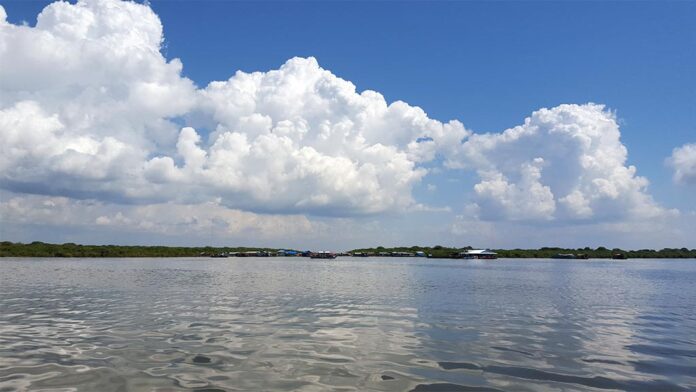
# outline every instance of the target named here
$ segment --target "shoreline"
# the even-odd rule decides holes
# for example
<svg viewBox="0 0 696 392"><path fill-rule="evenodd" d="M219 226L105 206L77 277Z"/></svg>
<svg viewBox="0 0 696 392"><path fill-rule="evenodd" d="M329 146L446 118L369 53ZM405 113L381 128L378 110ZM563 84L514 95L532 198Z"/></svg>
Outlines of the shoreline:
<svg viewBox="0 0 696 392"><path fill-rule="evenodd" d="M197 247L149 246L125 245L83 245L71 243L55 244L36 241L28 244L3 241L0 245L0 257L82 258L151 258L196 257L204 258L215 257L266 257L285 258L308 257L311 251L287 248L249 247L215 247L209 246ZM696 259L696 249L678 248L628 250L600 247L593 249L588 247L576 248L543 247L536 249L491 249L502 259L612 259ZM336 252L337 256L368 258L377 257L397 258L408 257L416 257L436 259L460 259L454 255L474 248L468 246L460 248L437 246L429 247L421 246L409 247L383 247L354 249L346 252Z"/></svg>
<svg viewBox="0 0 696 392"><path fill-rule="evenodd" d="M562 262L583 261L601 261L624 262L634 260L696 260L696 257L641 257L630 259L595 258L579 259L562 259L550 257L502 257L495 259L473 259L442 257L433 257L429 258L412 256L414 257L394 257L395 260L401 259L410 260L421 260L425 262L429 260L435 260L439 261L448 260L462 262L493 262L507 260L545 260ZM43 259L70 260L92 259L115 260L131 259L135 260L142 259L195 259L208 260L231 259L236 260L236 257L223 258L210 256L14 256L0 255L0 261L14 259L32 259L36 260ZM269 259L273 260L289 258L281 256L269 256L267 257L248 257L256 261L263 259ZM353 259L358 260L365 259L364 257L342 256L338 256L335 260L340 260ZM288 262L295 260L311 260L311 257L298 257L289 259ZM375 256L370 258L382 260L393 258L391 257ZM331 260L317 260L315 259L311 261L333 261Z"/></svg>

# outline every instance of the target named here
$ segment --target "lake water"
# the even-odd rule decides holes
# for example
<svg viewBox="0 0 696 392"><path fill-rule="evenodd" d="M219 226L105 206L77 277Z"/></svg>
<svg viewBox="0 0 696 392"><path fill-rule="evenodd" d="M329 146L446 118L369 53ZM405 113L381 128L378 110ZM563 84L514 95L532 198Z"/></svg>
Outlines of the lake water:
<svg viewBox="0 0 696 392"><path fill-rule="evenodd" d="M696 390L696 260L629 260L625 261L521 260L472 261L407 258L347 258L325 261L296 258L169 259L0 259L0 391L31 390L78 391L281 391L543 391L617 390L644 391Z"/></svg>

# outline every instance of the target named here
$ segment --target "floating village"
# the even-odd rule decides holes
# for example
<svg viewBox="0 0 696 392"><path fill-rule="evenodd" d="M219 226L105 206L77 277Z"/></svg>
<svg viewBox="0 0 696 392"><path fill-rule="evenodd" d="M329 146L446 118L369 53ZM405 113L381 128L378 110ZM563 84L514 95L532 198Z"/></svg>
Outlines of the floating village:
<svg viewBox="0 0 696 392"><path fill-rule="evenodd" d="M667 248L659 250L642 249L638 250L624 250L617 248L610 249L601 246L594 249L589 247L575 248L544 247L536 249L494 249L470 247L423 246L377 247L356 249L339 252L333 251L300 250L295 248L235 247L215 247L211 246L191 247L100 245L81 245L73 243L53 244L36 241L28 244L0 241L0 257L212 257L216 258L239 257L304 257L318 259L333 259L337 257L421 258L444 259L487 259L569 259L574 260L599 259L682 258L696 258L696 249L675 249Z"/></svg>
<svg viewBox="0 0 696 392"><path fill-rule="evenodd" d="M405 251L377 252L360 252L356 251L350 252L314 251L307 250L303 251L282 249L277 251L257 250L238 252L224 252L213 254L200 253L204 257L224 258L231 257L308 257L314 259L334 259L340 256L343 257L416 257L446 259L473 259L492 260L498 258L498 254L494 251L487 249L469 249L450 253L445 255L441 254L435 255L421 251L409 252ZM582 253L559 253L549 257L552 259L589 259L589 255ZM628 258L625 253L613 253L610 258L623 260Z"/></svg>
<svg viewBox="0 0 696 392"><path fill-rule="evenodd" d="M436 258L461 259L497 259L498 256L496 252L486 249L473 249L452 253L446 256L433 256L422 251L410 252L342 252L320 251L310 251L284 250L282 249L277 251L268 251L262 250L239 252L223 252L210 255L202 253L201 256L205 256L217 258L238 257L308 257L314 259L334 259L339 256L348 257L413 257Z"/></svg>

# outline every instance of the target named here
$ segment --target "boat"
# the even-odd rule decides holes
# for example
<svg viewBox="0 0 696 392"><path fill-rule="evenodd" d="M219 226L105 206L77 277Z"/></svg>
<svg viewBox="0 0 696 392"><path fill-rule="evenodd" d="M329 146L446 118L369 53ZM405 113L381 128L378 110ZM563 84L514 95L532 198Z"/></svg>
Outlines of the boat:
<svg viewBox="0 0 696 392"><path fill-rule="evenodd" d="M394 257L413 257L414 255L414 253L408 252L404 252L397 251L389 253L389 256Z"/></svg>
<svg viewBox="0 0 696 392"><path fill-rule="evenodd" d="M486 259L490 260L493 259L497 259L497 253L493 251L486 249L471 249L463 252L457 253L459 254L454 254L452 258L471 259Z"/></svg>
<svg viewBox="0 0 696 392"><path fill-rule="evenodd" d="M623 253L616 253L612 255L612 259L623 260L628 259L627 255Z"/></svg>
<svg viewBox="0 0 696 392"><path fill-rule="evenodd" d="M236 253L236 257L270 257L271 253L267 251L261 250L257 251L250 251L240 252Z"/></svg>
<svg viewBox="0 0 696 392"><path fill-rule="evenodd" d="M310 258L315 259L334 259L338 256L335 253L327 251L320 251L318 252L311 252L310 254Z"/></svg>

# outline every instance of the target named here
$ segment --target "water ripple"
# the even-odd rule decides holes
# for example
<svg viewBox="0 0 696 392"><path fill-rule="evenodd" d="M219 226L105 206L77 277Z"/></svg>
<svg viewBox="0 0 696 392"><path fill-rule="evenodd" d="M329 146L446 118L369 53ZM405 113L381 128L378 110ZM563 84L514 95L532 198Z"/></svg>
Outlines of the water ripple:
<svg viewBox="0 0 696 392"><path fill-rule="evenodd" d="M579 261L500 260L488 263L446 260L400 259L340 259L326 264L303 259L195 259L102 259L62 260L2 259L0 267L0 391L50 390L93 391L245 391L249 390L350 391L482 391L583 390L673 391L696 390L696 318L692 313L696 291L696 263L650 260L616 264Z"/></svg>

